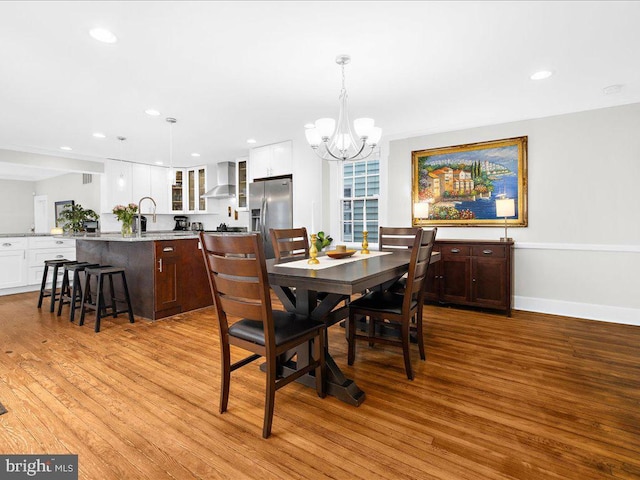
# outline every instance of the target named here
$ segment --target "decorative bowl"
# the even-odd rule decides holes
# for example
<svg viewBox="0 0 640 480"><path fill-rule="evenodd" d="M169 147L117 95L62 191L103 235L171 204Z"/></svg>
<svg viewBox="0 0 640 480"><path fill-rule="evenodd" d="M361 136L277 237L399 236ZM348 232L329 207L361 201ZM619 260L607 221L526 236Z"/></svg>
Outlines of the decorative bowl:
<svg viewBox="0 0 640 480"><path fill-rule="evenodd" d="M332 251L328 251L327 250L326 255L334 259L340 259L352 256L356 251L357 250L352 250L340 251L334 250Z"/></svg>

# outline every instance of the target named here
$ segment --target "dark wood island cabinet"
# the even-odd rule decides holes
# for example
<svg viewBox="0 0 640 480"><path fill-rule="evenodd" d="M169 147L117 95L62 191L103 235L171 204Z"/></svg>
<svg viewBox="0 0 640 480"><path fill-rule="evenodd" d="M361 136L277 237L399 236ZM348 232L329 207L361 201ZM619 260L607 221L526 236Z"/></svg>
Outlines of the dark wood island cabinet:
<svg viewBox="0 0 640 480"><path fill-rule="evenodd" d="M76 256L79 261L86 261L125 268L126 276L135 315L154 320L208 306L213 304L206 271L197 237L180 237L164 239L149 239L128 241L103 237L76 241Z"/></svg>
<svg viewBox="0 0 640 480"><path fill-rule="evenodd" d="M457 240L436 240L433 250L441 253L441 260L430 267L427 285L426 300L446 304L462 305L502 310L511 317L512 295L513 241Z"/></svg>

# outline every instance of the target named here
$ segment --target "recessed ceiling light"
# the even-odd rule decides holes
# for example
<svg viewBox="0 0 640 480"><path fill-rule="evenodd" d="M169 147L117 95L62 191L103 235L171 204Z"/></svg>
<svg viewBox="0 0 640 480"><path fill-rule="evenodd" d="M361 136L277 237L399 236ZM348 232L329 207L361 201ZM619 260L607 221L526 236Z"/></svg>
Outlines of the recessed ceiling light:
<svg viewBox="0 0 640 480"><path fill-rule="evenodd" d="M98 132L94 133L93 132L93 137L102 139L107 137L105 135L105 134Z"/></svg>
<svg viewBox="0 0 640 480"><path fill-rule="evenodd" d="M155 161L155 164L159 165L163 165L165 163L162 161Z"/></svg>
<svg viewBox="0 0 640 480"><path fill-rule="evenodd" d="M157 110L153 109L148 109L144 111L146 112L145 113L151 116L159 116L160 114L161 113Z"/></svg>
<svg viewBox="0 0 640 480"><path fill-rule="evenodd" d="M66 151L71 151L72 149L71 147L67 146L61 146L60 149Z"/></svg>
<svg viewBox="0 0 640 480"><path fill-rule="evenodd" d="M250 144L255 144L256 142L256 140L252 138L248 139L247 138L247 143Z"/></svg>
<svg viewBox="0 0 640 480"><path fill-rule="evenodd" d="M606 95L616 94L619 93L622 89L623 85L618 84L614 84L603 88L602 92Z"/></svg>
<svg viewBox="0 0 640 480"><path fill-rule="evenodd" d="M541 70L534 73L529 77L533 80L541 80L546 79L552 76L553 75L552 71L545 70Z"/></svg>
<svg viewBox="0 0 640 480"><path fill-rule="evenodd" d="M305 130L306 129L315 128L315 124L313 123L308 123L304 125Z"/></svg>
<svg viewBox="0 0 640 480"><path fill-rule="evenodd" d="M195 157L200 157L200 154L195 152L190 154L192 155L190 156Z"/></svg>
<svg viewBox="0 0 640 480"><path fill-rule="evenodd" d="M104 43L117 43L117 37L113 33L106 29L100 28L91 29L89 33L94 39Z"/></svg>

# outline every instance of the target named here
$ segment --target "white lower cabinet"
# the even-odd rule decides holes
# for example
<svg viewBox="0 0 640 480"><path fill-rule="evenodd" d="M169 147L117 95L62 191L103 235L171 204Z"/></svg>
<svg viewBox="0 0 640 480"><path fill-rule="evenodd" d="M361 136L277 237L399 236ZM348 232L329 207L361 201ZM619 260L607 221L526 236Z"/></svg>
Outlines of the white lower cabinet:
<svg viewBox="0 0 640 480"><path fill-rule="evenodd" d="M30 285L39 285L42 280L45 260L55 260L59 259L76 260L75 239L59 237L29 237L28 242L27 258L28 264L28 272L27 283ZM60 285L62 276L64 269L60 268L58 272L58 285ZM52 269L49 269L49 274L48 285L51 281Z"/></svg>
<svg viewBox="0 0 640 480"><path fill-rule="evenodd" d="M45 260L63 259L76 260L75 238L51 236L25 236L23 237L0 237L0 295L3 295L38 290L42 280ZM50 267L48 277L47 286L51 287L53 270ZM60 286L64 269L60 268L58 272L58 287Z"/></svg>
<svg viewBox="0 0 640 480"><path fill-rule="evenodd" d="M0 239L0 288L10 288L23 286L27 284L26 254L27 240L25 237L6 237Z"/></svg>

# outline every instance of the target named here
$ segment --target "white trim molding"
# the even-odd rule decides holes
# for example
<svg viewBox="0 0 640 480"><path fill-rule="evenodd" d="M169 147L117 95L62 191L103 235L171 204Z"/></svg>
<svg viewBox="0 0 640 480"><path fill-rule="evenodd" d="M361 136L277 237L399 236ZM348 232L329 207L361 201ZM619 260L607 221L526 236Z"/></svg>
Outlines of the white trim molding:
<svg viewBox="0 0 640 480"><path fill-rule="evenodd" d="M549 299L517 296L514 296L514 309L542 313L616 323L640 326L640 309L594 304L590 304Z"/></svg>
<svg viewBox="0 0 640 480"><path fill-rule="evenodd" d="M553 250L593 251L602 252L640 253L640 245L627 245L605 244L577 244L555 243L539 243L515 242L514 247L517 249Z"/></svg>

